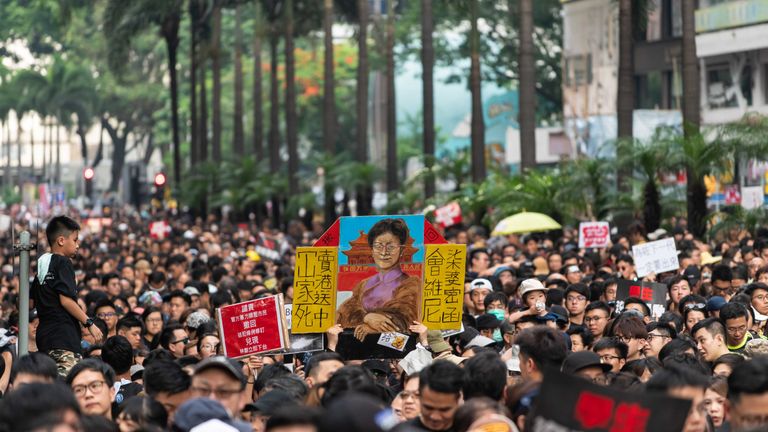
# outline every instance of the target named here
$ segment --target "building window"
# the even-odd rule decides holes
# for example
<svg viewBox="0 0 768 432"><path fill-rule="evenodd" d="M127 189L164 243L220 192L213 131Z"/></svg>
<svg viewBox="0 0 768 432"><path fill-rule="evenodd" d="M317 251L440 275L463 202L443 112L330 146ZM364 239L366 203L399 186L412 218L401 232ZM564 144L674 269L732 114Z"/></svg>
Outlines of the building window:
<svg viewBox="0 0 768 432"><path fill-rule="evenodd" d="M726 63L722 63L712 65L707 67L707 99L710 109L739 107L740 103L740 99L746 106L752 106L752 85L753 81L752 74L752 67L748 64L744 65L741 71L738 84L734 86L734 77L731 72L733 65Z"/></svg>
<svg viewBox="0 0 768 432"><path fill-rule="evenodd" d="M662 77L662 71L652 71L645 75L637 76L637 104L636 108L641 109L660 109L664 108Z"/></svg>
<svg viewBox="0 0 768 432"><path fill-rule="evenodd" d="M681 0L671 0L671 12L670 17L671 23L671 37L682 37L682 5Z"/></svg>
<svg viewBox="0 0 768 432"><path fill-rule="evenodd" d="M565 63L565 84L569 87L578 87L586 84L590 84L592 80L592 71L591 54L584 55L577 55L566 58Z"/></svg>

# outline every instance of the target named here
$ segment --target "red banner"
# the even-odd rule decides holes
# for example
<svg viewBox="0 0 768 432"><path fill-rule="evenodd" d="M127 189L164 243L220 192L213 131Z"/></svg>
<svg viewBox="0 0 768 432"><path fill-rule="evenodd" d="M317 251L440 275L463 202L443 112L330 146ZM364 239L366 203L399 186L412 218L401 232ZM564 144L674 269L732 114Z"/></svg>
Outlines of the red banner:
<svg viewBox="0 0 768 432"><path fill-rule="evenodd" d="M223 342L224 354L232 358L239 358L260 353L280 350L288 348L286 325L281 295L262 298L219 308L217 312L220 330Z"/></svg>

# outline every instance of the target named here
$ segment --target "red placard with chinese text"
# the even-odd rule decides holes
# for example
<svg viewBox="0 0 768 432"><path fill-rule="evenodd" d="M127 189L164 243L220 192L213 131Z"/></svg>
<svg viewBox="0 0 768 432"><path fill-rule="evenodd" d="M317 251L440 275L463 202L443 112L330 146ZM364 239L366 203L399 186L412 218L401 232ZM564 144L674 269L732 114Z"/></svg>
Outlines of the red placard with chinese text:
<svg viewBox="0 0 768 432"><path fill-rule="evenodd" d="M255 354L279 350L288 348L287 328L283 311L283 305L282 294L280 294L218 308L217 315L220 331L223 342L224 355L231 358L240 358Z"/></svg>

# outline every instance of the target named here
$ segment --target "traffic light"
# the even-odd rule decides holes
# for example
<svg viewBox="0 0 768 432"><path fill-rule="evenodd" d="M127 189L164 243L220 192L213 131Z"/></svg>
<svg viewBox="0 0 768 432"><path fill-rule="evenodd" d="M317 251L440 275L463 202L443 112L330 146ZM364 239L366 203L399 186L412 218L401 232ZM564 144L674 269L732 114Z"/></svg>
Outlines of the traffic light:
<svg viewBox="0 0 768 432"><path fill-rule="evenodd" d="M95 173L94 169L91 167L87 167L83 170L83 174L85 189L85 195L88 199L92 199L92 194L93 186L92 184Z"/></svg>
<svg viewBox="0 0 768 432"><path fill-rule="evenodd" d="M155 175L154 179L154 183L155 189L153 197L153 205L157 207L161 207L164 199L165 186L166 182L166 177L164 173L160 172Z"/></svg>

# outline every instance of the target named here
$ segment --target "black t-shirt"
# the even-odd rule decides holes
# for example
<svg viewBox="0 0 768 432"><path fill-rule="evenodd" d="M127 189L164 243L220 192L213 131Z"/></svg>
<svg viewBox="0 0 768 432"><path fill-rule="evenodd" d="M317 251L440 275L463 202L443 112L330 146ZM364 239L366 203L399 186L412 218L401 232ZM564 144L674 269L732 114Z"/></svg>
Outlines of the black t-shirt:
<svg viewBox="0 0 768 432"><path fill-rule="evenodd" d="M418 416L413 419L406 422L404 423L406 424L424 431L435 432L454 432L456 427L452 426L448 429L443 431L433 431L433 430L426 427L421 421L420 416Z"/></svg>
<svg viewBox="0 0 768 432"><path fill-rule="evenodd" d="M38 274L46 270L42 283L36 275L31 291L40 322L37 330L36 339L38 350L45 353L55 349L65 350L81 354L81 335L80 323L64 309L59 298L60 294L77 301L77 293L73 266L70 260L62 255L52 254L45 254L38 261Z"/></svg>

